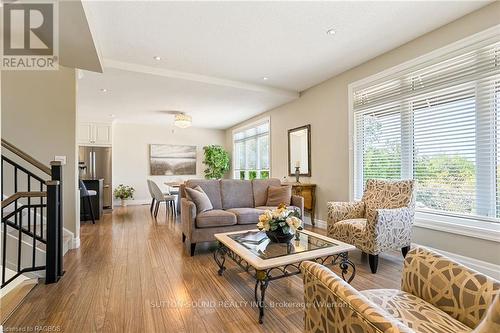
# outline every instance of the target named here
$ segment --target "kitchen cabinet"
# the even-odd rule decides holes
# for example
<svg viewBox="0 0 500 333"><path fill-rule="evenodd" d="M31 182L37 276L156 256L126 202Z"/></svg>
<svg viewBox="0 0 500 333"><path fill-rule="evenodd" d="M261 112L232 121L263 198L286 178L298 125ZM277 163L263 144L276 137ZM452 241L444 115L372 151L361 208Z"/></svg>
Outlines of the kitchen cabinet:
<svg viewBox="0 0 500 333"><path fill-rule="evenodd" d="M86 122L84 123L79 123L77 136L79 145L105 146L112 146L112 124L108 123L98 123Z"/></svg>

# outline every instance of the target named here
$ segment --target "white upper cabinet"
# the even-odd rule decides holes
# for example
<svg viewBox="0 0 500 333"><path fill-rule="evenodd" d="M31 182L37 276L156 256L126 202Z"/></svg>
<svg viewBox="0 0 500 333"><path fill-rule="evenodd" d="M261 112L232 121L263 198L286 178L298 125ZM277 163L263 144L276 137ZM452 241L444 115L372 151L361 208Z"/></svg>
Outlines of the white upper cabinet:
<svg viewBox="0 0 500 333"><path fill-rule="evenodd" d="M112 124L106 123L79 123L77 136L78 144L83 145L108 146L111 146L112 142Z"/></svg>

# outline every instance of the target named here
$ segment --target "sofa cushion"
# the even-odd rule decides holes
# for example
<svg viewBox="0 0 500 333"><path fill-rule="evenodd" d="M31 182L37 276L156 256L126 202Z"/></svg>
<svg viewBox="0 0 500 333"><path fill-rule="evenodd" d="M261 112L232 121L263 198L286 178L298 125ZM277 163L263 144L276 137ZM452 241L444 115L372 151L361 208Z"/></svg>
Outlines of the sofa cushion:
<svg viewBox="0 0 500 333"><path fill-rule="evenodd" d="M208 196L212 205L214 209L222 209L222 203L221 198L220 185L218 180L193 179L186 181L186 187L193 188L199 185Z"/></svg>
<svg viewBox="0 0 500 333"><path fill-rule="evenodd" d="M199 213L213 209L213 206L209 198L203 190L198 184L195 188L188 188L190 187L185 188L187 198L195 203L197 209L197 213Z"/></svg>
<svg viewBox="0 0 500 333"><path fill-rule="evenodd" d="M234 208L226 210L236 215L237 219L237 224L257 224L259 220L258 221L259 216L263 213L263 211L255 208Z"/></svg>
<svg viewBox="0 0 500 333"><path fill-rule="evenodd" d="M221 188L222 204L223 209L240 208L253 208L254 206L253 194L251 181L245 180L236 180L226 179L220 181Z"/></svg>
<svg viewBox="0 0 500 333"><path fill-rule="evenodd" d="M454 332L458 333L465 332L470 332L473 330L459 321L453 318L446 313L414 295L403 291L390 289L379 289L375 290L365 290L360 292L374 303L382 308L395 318L416 332L435 333L445 333Z"/></svg>
<svg viewBox="0 0 500 333"><path fill-rule="evenodd" d="M237 222L236 215L230 212L222 210L212 210L206 211L201 213L197 215L196 220L196 226L199 228L206 228L235 225Z"/></svg>
<svg viewBox="0 0 500 333"><path fill-rule="evenodd" d="M260 206L265 206L267 202L267 198L268 194L267 192L269 186L281 186L281 180L274 178L270 179L258 179L252 180L252 184L254 201L255 207Z"/></svg>
<svg viewBox="0 0 500 333"><path fill-rule="evenodd" d="M267 199L266 206L277 206L283 203L288 206L289 205L291 200L292 190L291 186L269 186L268 189Z"/></svg>
<svg viewBox="0 0 500 333"><path fill-rule="evenodd" d="M259 210L271 210L277 209L277 206L259 206L255 208ZM299 213L302 213L299 207L293 206L289 205L291 206L287 206L288 209L293 210L295 210L294 209L299 211Z"/></svg>

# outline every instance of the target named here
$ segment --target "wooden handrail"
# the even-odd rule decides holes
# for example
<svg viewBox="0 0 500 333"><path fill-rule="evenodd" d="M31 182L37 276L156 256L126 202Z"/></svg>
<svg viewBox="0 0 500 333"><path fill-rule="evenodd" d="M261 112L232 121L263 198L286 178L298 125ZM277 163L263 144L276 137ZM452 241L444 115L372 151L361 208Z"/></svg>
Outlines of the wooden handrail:
<svg viewBox="0 0 500 333"><path fill-rule="evenodd" d="M39 169L48 175L51 175L51 171L50 167L47 166L41 162L32 157L31 156L15 146L4 139L2 137L1 142L1 146L7 149L16 155Z"/></svg>
<svg viewBox="0 0 500 333"><path fill-rule="evenodd" d="M4 208L10 204L18 199L22 198L33 197L47 197L47 192L17 192L1 202L1 207Z"/></svg>

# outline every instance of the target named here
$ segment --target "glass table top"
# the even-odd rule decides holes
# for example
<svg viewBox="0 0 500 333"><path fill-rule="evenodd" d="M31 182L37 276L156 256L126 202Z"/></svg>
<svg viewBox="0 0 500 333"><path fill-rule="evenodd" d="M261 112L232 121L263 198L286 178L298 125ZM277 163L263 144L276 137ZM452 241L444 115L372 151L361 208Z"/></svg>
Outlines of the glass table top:
<svg viewBox="0 0 500 333"><path fill-rule="evenodd" d="M279 257L320 249L334 247L338 246L338 244L330 241L325 240L310 234L299 231L297 235L288 243L275 243L270 241L265 232L261 231L250 231L227 236L246 248L253 254L262 259L269 259Z"/></svg>

